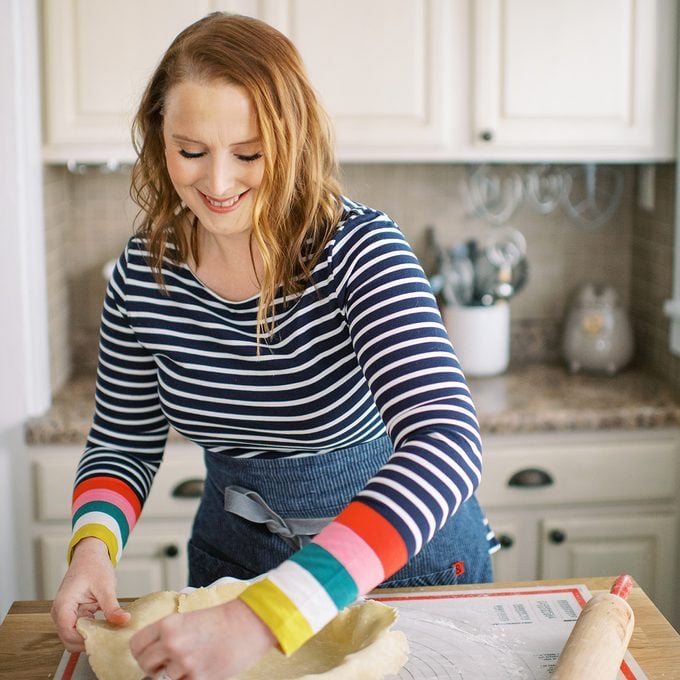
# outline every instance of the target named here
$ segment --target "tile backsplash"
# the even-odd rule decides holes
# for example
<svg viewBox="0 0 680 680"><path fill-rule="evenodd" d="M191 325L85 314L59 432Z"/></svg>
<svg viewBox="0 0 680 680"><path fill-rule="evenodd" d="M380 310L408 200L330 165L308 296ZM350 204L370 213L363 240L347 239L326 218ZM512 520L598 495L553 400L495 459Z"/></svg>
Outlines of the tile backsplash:
<svg viewBox="0 0 680 680"><path fill-rule="evenodd" d="M655 196L654 207L651 211L635 206L633 239L631 245L631 308L636 346L636 359L638 363L664 378L680 391L680 357L669 352L670 321L663 312L664 301L672 297L676 166L672 164L656 165L655 176Z"/></svg>
<svg viewBox="0 0 680 680"><path fill-rule="evenodd" d="M520 229L526 238L529 263L529 283L512 301L511 361L559 360L561 325L573 290L585 281L615 285L633 315L640 361L662 372L679 374L677 358L668 355L667 324L659 307L670 294L670 266L657 266L671 261L674 168L670 164L657 170L656 208L652 214L638 208L635 201L637 173L633 166L621 166L626 187L619 208L604 226L588 229L574 223L561 209L543 216L525 204L520 206L508 223ZM129 171L104 174L93 168L81 176L61 167L47 167L44 174L52 381L55 392L74 373L94 370L99 318L105 287L101 269L109 259L117 257L131 234L136 208L129 197ZM400 226L426 267L430 264L423 229L432 224L444 246L487 235L495 228L466 210L466 166L444 164L373 164L343 166L342 171L346 195L386 211ZM503 177L512 172L524 173L528 166L503 166L499 171Z"/></svg>
<svg viewBox="0 0 680 680"><path fill-rule="evenodd" d="M72 222L68 174L62 169L47 166L43 175L46 271L50 370L50 381L53 391L57 389L67 381L72 371L72 343L70 305L70 283L68 273L70 258L67 241L67 232Z"/></svg>

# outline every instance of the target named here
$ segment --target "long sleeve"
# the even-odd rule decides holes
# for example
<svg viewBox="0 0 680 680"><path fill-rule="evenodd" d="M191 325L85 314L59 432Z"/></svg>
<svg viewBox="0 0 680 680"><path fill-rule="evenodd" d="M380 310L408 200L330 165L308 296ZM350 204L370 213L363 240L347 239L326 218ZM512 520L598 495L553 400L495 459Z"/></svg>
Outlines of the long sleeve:
<svg viewBox="0 0 680 680"><path fill-rule="evenodd" d="M95 414L85 449L76 472L72 508L72 536L68 550L69 557L77 542L88 536L95 536L106 542L113 564L117 563L130 534L138 519L162 457L169 425L160 408L155 362L151 354L140 343L129 322L126 308L128 255L127 250L119 260L107 289L101 320L99 357L97 374Z"/></svg>
<svg viewBox="0 0 680 680"><path fill-rule="evenodd" d="M335 297L348 325L353 348L394 447L394 455L339 516L308 545L243 593L241 598L269 624L285 652L292 652L325 625L341 609L394 573L422 548L477 487L481 476L481 443L476 415L464 377L447 336L427 280L414 254L395 225L381 213L359 211L349 231L339 234L329 256Z"/></svg>

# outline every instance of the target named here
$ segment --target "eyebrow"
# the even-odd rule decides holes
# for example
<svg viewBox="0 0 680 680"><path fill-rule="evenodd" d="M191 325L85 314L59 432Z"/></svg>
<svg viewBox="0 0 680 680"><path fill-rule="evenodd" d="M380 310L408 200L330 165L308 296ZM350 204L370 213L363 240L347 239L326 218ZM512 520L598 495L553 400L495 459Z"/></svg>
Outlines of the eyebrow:
<svg viewBox="0 0 680 680"><path fill-rule="evenodd" d="M204 145L204 142L187 137L183 135L176 134L172 134L171 136L173 140L186 142L200 145ZM243 145L252 144L260 141L260 137L254 137L254 138L240 142L235 143L230 146L239 146Z"/></svg>

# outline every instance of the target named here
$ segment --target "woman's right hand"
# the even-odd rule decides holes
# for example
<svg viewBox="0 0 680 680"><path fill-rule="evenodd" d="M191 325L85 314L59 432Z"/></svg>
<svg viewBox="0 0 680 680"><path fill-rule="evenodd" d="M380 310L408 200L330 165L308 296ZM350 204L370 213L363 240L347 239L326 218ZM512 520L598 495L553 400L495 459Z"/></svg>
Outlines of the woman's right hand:
<svg viewBox="0 0 680 680"><path fill-rule="evenodd" d="M109 557L106 544L98 538L89 537L82 540L75 546L70 565L53 603L51 614L59 635L66 649L71 652L84 651L84 642L76 627L77 619L82 616L93 617L98 610L102 611L107 621L116 625L126 624L131 615L121 608L116 596L116 580L114 568Z"/></svg>

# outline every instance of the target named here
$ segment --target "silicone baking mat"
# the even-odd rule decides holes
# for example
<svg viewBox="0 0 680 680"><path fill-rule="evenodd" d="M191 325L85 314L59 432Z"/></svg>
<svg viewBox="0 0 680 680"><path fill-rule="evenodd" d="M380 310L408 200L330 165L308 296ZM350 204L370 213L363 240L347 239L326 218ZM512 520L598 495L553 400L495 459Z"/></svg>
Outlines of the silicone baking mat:
<svg viewBox="0 0 680 680"><path fill-rule="evenodd" d="M405 631L410 647L409 660L398 676L399 680L541 680L549 678L578 615L591 595L585 585L458 591L440 591L436 593L401 593L375 598L399 609L399 619L394 627ZM619 680L645 680L646 676L631 655L627 653L618 676Z"/></svg>
<svg viewBox="0 0 680 680"><path fill-rule="evenodd" d="M409 639L410 652L407 663L398 676L393 676L388 680L545 680L550 678L560 651L564 645L580 611L591 595L585 585L477 590L382 594L375 598L399 609L399 617L395 627L404 631ZM85 655L71 654L65 651L54 680L96 680ZM631 655L627 653L618 676L619 680L646 680L646 676Z"/></svg>

